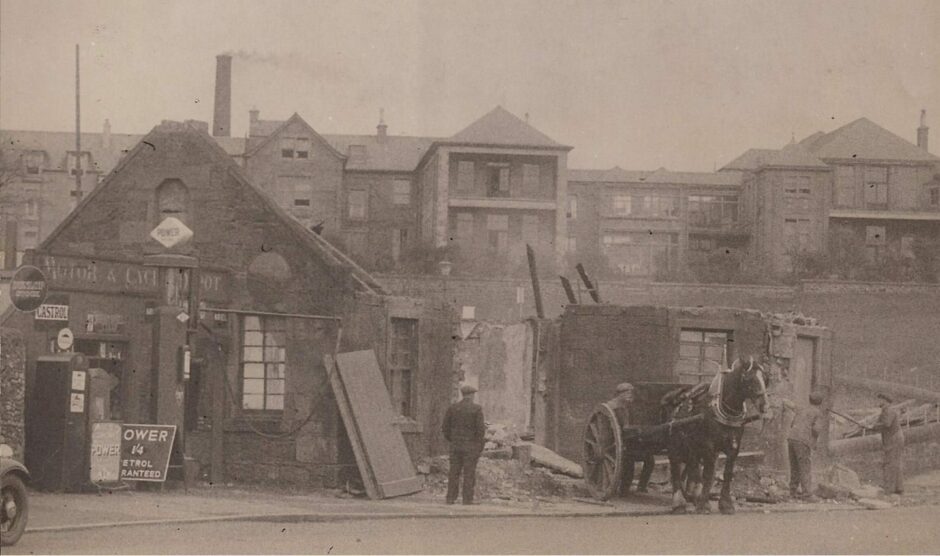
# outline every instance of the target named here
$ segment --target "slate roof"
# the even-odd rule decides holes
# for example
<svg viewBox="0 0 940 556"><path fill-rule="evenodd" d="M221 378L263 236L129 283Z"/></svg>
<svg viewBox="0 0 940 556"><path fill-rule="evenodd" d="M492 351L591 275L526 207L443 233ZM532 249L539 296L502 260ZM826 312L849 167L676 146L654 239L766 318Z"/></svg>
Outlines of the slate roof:
<svg viewBox="0 0 940 556"><path fill-rule="evenodd" d="M802 144L792 143L781 149L750 149L734 160L721 168L721 170L754 170L764 167L793 167L827 169L828 166L808 151Z"/></svg>
<svg viewBox="0 0 940 556"><path fill-rule="evenodd" d="M446 143L511 146L520 146L565 149L572 149L553 140L500 106L497 107L448 139Z"/></svg>
<svg viewBox="0 0 940 556"><path fill-rule="evenodd" d="M384 140L380 141L377 135L335 135L327 134L322 136L338 151L348 156L349 145L362 145L365 149L365 155L361 160L353 157L347 158L346 170L377 171L398 171L409 172L414 171L419 161L434 142L441 139L423 137L405 136L386 136Z"/></svg>
<svg viewBox="0 0 940 556"><path fill-rule="evenodd" d="M12 148L18 150L36 150L45 151L48 155L46 170L65 170L67 152L75 150L75 132L32 131L24 130L0 130L0 138L5 148ZM143 136L138 134L124 134L112 133L110 137L110 145L105 145L103 133L82 133L82 150L90 153L94 164L98 170L105 174L115 167L122 157L134 147Z"/></svg>
<svg viewBox="0 0 940 556"><path fill-rule="evenodd" d="M332 269L348 273L360 290L370 293L387 294L382 285L350 258L320 236L312 232L278 206L263 190L252 183L228 153L207 133L184 123L169 121L164 121L142 138L109 174L101 185L85 196L79 205L66 218L42 243L39 250L45 250L54 242L59 235L81 212L83 207L103 193L116 178L123 167L133 163L136 157L148 151L143 146L143 141L152 138L151 142L163 141L158 136L172 134L188 134L197 136L205 146L207 154L226 167L231 175L241 184L253 190L270 211L274 213L296 237L314 252L318 254L325 264Z"/></svg>
<svg viewBox="0 0 940 556"><path fill-rule="evenodd" d="M939 158L863 117L841 127L829 133L815 133L799 143L820 159L841 159L886 160L929 162L939 162Z"/></svg>

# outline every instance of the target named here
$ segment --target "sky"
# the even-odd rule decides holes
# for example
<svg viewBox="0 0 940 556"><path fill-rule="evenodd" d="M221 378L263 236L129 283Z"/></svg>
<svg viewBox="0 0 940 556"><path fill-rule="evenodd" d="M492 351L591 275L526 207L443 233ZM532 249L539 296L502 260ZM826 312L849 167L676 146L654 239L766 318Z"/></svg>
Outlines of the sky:
<svg viewBox="0 0 940 556"><path fill-rule="evenodd" d="M933 152L940 149L940 1L618 1L506 0L300 1L182 1L0 0L0 129L74 130L75 44L80 45L82 130L99 132L106 117L117 133L145 133L162 120L212 120L216 54L233 53L232 134L246 134L249 108L257 107L263 119L285 119L296 111L321 134L373 134L383 107L389 134L448 137L498 105L521 117L528 112L531 124L556 141L574 147L567 164L572 168L623 168L639 170L713 171L750 148L777 148L815 132L833 130L862 116L913 142L921 108L934 128Z"/></svg>

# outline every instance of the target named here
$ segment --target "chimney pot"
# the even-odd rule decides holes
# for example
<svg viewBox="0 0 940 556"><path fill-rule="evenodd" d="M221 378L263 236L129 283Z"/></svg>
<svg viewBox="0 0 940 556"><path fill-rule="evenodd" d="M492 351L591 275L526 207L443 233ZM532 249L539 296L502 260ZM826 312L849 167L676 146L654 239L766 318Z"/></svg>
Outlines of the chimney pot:
<svg viewBox="0 0 940 556"><path fill-rule="evenodd" d="M379 123L377 127L377 138L380 143L384 142L387 136L387 126L384 121L384 108L380 108L380 114Z"/></svg>
<svg viewBox="0 0 940 556"><path fill-rule="evenodd" d="M929 128L926 124L926 110L922 109L920 117L920 126L917 130L917 146L926 151L928 151L928 136Z"/></svg>
<svg viewBox="0 0 940 556"><path fill-rule="evenodd" d="M225 54L217 55L213 131L213 135L220 137L227 137L231 135L231 78L232 56Z"/></svg>

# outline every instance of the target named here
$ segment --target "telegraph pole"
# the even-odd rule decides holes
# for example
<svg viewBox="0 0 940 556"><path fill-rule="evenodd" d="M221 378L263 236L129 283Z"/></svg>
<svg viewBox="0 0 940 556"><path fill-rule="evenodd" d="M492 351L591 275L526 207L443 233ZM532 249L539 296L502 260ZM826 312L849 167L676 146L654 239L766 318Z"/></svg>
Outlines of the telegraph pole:
<svg viewBox="0 0 940 556"><path fill-rule="evenodd" d="M76 188L75 192L76 200L76 204L81 201L83 193L82 190L82 181L81 142L80 111L80 78L79 55L79 45L75 44L75 102L76 124L76 163L75 172Z"/></svg>

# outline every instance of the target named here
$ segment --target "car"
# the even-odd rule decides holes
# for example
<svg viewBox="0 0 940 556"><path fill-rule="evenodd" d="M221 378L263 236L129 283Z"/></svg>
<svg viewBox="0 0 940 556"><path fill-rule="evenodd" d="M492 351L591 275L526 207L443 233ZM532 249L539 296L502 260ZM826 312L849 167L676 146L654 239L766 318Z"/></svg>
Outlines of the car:
<svg viewBox="0 0 940 556"><path fill-rule="evenodd" d="M25 466L12 458L13 453L11 448L5 444L0 444L0 546L10 546L16 544L26 529L29 510L29 505L26 488L30 478L29 473Z"/></svg>

